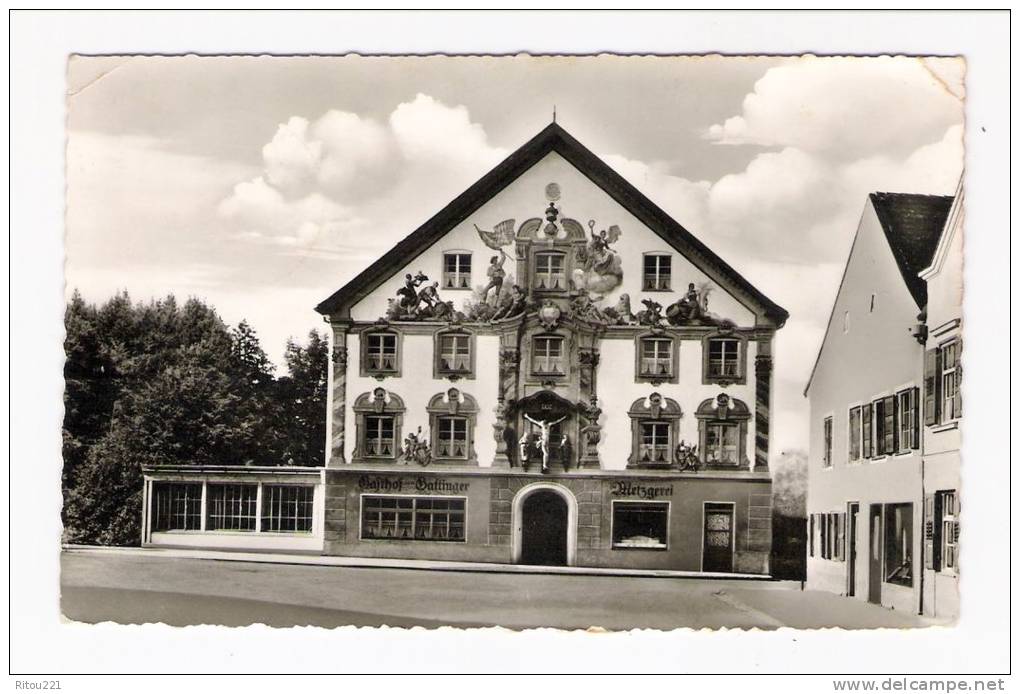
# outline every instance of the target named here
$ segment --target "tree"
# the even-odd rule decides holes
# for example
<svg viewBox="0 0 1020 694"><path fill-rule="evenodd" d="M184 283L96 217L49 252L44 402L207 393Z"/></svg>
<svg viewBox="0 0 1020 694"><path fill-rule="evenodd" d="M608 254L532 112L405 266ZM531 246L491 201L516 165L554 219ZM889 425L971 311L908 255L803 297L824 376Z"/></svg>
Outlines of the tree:
<svg viewBox="0 0 1020 694"><path fill-rule="evenodd" d="M303 346L289 339L284 358L289 374L278 381L278 397L283 411L286 445L284 453L286 463L302 465L325 465L326 409L329 360L329 347L327 337L314 330L309 332L307 345Z"/></svg>

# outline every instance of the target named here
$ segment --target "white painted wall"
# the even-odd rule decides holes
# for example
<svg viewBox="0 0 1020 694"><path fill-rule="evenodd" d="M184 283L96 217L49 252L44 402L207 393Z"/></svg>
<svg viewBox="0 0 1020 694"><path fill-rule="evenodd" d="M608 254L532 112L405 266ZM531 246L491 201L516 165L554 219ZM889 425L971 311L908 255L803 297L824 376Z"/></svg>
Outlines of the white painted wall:
<svg viewBox="0 0 1020 694"><path fill-rule="evenodd" d="M517 227L528 218L543 217L546 206L545 187L550 182L558 182L563 192L558 206L562 216L576 219L587 228L588 219L595 219L597 231L615 224L621 228L623 234L613 247L621 254L624 278L621 285L604 299L604 306L614 306L622 292L629 293L635 313L641 306L641 298L652 298L665 306L679 299L690 281L698 285L709 280L706 275L612 199L559 154L551 152L433 245L402 267L394 269L393 276L352 307L351 316L356 321L374 321L385 314L388 302L403 285L405 274L423 271L431 280L441 281L443 251L466 250L472 252L472 285L484 286L487 281L485 270L494 251L483 244L473 225L490 231L500 221L514 217ZM673 293L642 293L642 253L657 251L673 255ZM712 282L708 310L743 326L754 326L754 313ZM471 292L462 290L440 290L441 298L453 301L457 309L462 309L464 300L471 298ZM515 273L514 260L509 260L504 267L510 275Z"/></svg>

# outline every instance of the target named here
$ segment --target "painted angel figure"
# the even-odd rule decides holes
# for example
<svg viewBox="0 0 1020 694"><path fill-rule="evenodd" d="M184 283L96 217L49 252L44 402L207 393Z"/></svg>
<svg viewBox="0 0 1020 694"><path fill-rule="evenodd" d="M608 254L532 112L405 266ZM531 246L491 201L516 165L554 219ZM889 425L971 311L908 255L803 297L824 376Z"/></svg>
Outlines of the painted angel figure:
<svg viewBox="0 0 1020 694"><path fill-rule="evenodd" d="M550 452L550 440L552 427L566 419L566 415L554 421L550 422L534 419L525 413L524 418L539 427L540 431L539 440L539 445L542 452L542 468L543 472L547 472Z"/></svg>
<svg viewBox="0 0 1020 694"><path fill-rule="evenodd" d="M621 229L616 225L610 226L608 230L603 230L597 234L594 230L594 224L590 221L591 239L588 244L586 269L591 270L599 274L609 273L613 271L613 263L618 254L609 246L615 242L621 237Z"/></svg>

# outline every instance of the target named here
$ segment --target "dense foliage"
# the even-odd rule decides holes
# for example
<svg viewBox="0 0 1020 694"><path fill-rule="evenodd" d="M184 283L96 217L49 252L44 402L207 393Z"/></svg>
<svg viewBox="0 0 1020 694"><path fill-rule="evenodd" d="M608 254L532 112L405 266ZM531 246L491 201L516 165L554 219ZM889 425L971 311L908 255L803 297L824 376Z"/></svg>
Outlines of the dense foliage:
<svg viewBox="0 0 1020 694"><path fill-rule="evenodd" d="M254 330L244 321L232 329L205 303L191 298L181 307L173 297L147 303L133 303L125 292L99 306L88 304L76 292L66 310L65 416L63 430L63 475L65 541L76 543L126 545L139 543L143 465L322 465L324 461L328 345L326 337L312 330L305 345L288 341L285 357L287 374L277 378Z"/></svg>

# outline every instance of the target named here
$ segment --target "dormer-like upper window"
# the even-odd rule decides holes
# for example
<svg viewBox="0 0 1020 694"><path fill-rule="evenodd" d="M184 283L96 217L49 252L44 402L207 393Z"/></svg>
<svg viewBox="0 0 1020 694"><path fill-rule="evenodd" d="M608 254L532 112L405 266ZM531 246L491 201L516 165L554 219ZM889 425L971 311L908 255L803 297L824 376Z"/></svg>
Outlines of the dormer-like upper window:
<svg viewBox="0 0 1020 694"><path fill-rule="evenodd" d="M443 264L442 285L444 289L471 289L471 265L472 257L469 252L457 251L443 253Z"/></svg>
<svg viewBox="0 0 1020 694"><path fill-rule="evenodd" d="M643 290L648 291L669 291L671 287L671 258L670 254L654 253L644 254L643 269Z"/></svg>
<svg viewBox="0 0 1020 694"><path fill-rule="evenodd" d="M561 291L567 289L564 254L559 252L539 252L535 256L534 289L542 291Z"/></svg>

